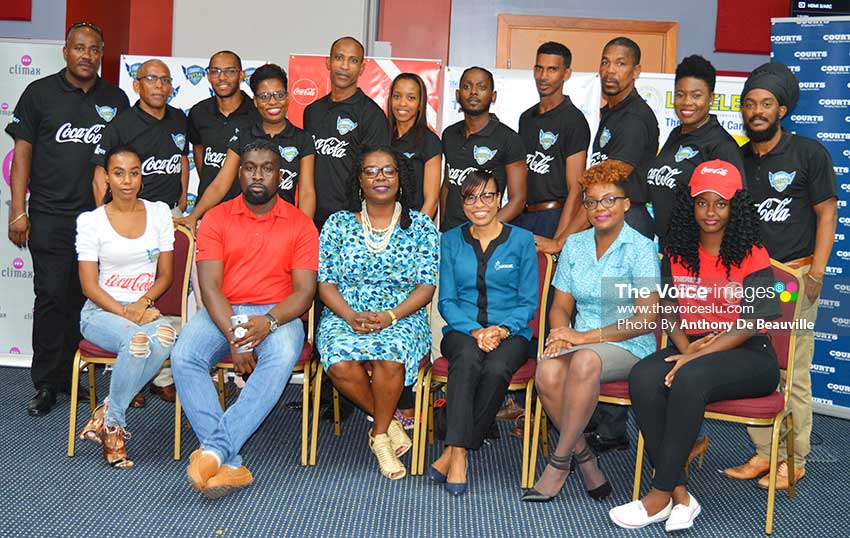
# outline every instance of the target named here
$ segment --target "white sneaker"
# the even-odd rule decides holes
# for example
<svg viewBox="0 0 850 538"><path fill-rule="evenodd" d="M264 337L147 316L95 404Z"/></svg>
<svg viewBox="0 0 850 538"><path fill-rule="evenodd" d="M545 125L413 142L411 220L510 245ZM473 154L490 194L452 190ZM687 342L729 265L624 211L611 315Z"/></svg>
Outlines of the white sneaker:
<svg viewBox="0 0 850 538"><path fill-rule="evenodd" d="M665 521L670 516L672 508L672 500L663 509L653 516L648 515L641 501L638 500L613 508L609 512L609 516L614 523L622 528L633 529L641 528L653 523Z"/></svg>
<svg viewBox="0 0 850 538"><path fill-rule="evenodd" d="M665 524L665 529L669 532L687 529L692 527L696 518L701 512L701 506L693 495L689 493L689 505L677 504L672 508L670 515Z"/></svg>

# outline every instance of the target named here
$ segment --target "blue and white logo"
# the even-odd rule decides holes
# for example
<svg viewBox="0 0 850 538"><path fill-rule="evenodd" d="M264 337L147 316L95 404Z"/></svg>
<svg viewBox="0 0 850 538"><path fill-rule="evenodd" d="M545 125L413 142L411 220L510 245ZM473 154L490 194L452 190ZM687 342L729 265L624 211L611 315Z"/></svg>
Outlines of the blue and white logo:
<svg viewBox="0 0 850 538"><path fill-rule="evenodd" d="M412 159L415 155L415 153L413 152L404 152L403 155L408 159Z"/></svg>
<svg viewBox="0 0 850 538"><path fill-rule="evenodd" d="M255 66L250 68L244 69L245 75L245 77L243 81L244 84L249 85L249 81L250 77L254 72L256 70Z"/></svg>
<svg viewBox="0 0 850 538"><path fill-rule="evenodd" d="M541 130L540 128L539 135L539 142L541 146L544 150L548 150L557 140L559 136L559 134Z"/></svg>
<svg viewBox="0 0 850 538"><path fill-rule="evenodd" d="M793 181L797 171L791 172L779 171L777 172L769 172L769 184L778 192L783 192Z"/></svg>
<svg viewBox="0 0 850 538"><path fill-rule="evenodd" d="M611 134L608 128L605 127L600 135L599 140L600 148L604 148L611 139Z"/></svg>
<svg viewBox="0 0 850 538"><path fill-rule="evenodd" d="M474 145L473 150L473 156L478 165L483 166L487 162L493 158L496 154L498 150L492 150L485 146L480 146Z"/></svg>
<svg viewBox="0 0 850 538"><path fill-rule="evenodd" d="M699 153L699 151L687 146L680 146L678 150L675 155L675 160L677 163L694 157Z"/></svg>
<svg viewBox="0 0 850 538"><path fill-rule="evenodd" d="M176 146L182 151L184 150L185 146L185 135L181 133L175 133L171 135L172 139Z"/></svg>
<svg viewBox="0 0 850 538"><path fill-rule="evenodd" d="M137 73L142 63L129 64L125 63L125 68L131 79L136 80L137 78Z"/></svg>
<svg viewBox="0 0 850 538"><path fill-rule="evenodd" d="M343 136L357 128L358 124L349 118L345 118L338 116L336 126L337 130L341 136Z"/></svg>
<svg viewBox="0 0 850 538"><path fill-rule="evenodd" d="M97 113L103 120L107 122L111 122L117 114L117 108L108 106L100 106L95 103L95 106Z"/></svg>
<svg viewBox="0 0 850 538"><path fill-rule="evenodd" d="M174 98L178 95L180 88L180 86L176 86L178 87L173 87L167 99L167 102L169 105L173 98Z"/></svg>
<svg viewBox="0 0 850 538"><path fill-rule="evenodd" d="M282 158L291 163L298 155L298 149L294 146L289 146L285 147L279 146L279 151Z"/></svg>
<svg viewBox="0 0 850 538"><path fill-rule="evenodd" d="M182 66L183 73L187 80L194 86L198 84L204 78L205 74L204 68L198 65L192 65L187 67L186 66Z"/></svg>

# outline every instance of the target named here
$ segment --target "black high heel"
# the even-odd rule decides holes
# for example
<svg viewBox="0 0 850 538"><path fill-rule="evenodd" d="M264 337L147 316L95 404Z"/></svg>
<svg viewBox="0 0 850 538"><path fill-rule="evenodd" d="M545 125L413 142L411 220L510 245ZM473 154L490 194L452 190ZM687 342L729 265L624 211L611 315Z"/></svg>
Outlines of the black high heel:
<svg viewBox="0 0 850 538"><path fill-rule="evenodd" d="M549 459L548 465L556 469L563 471L572 471L574 468L574 464L572 454L562 457L552 454ZM541 503L548 502L555 498L560 493L560 489L554 496L548 496L541 493L532 487L522 495L521 500L525 502L532 502Z"/></svg>
<svg viewBox="0 0 850 538"><path fill-rule="evenodd" d="M601 501L611 495L612 489L609 482L606 480L603 484L591 490L586 490L587 494L595 501ZM588 445L584 450L579 453L575 454L575 461L580 465L596 458L598 467L599 465L599 457L593 453Z"/></svg>

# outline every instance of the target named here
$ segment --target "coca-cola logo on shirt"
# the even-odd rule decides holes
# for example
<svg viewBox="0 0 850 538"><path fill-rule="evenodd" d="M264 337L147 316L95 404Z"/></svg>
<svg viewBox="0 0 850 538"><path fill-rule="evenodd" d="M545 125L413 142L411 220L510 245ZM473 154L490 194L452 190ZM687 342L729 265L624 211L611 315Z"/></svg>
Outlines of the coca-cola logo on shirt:
<svg viewBox="0 0 850 538"><path fill-rule="evenodd" d="M181 154L174 154L168 159L157 159L153 156L150 157L144 160L142 164L142 175L160 174L164 175L169 174L177 174L182 171L181 160Z"/></svg>
<svg viewBox="0 0 850 538"><path fill-rule="evenodd" d="M349 142L341 140L335 137L330 137L323 139L314 139L316 152L321 155L329 156L340 159L346 156L346 149L349 144Z"/></svg>
<svg viewBox="0 0 850 538"><path fill-rule="evenodd" d="M299 173L293 171L287 170L280 168L281 176L279 187L281 190L288 191L295 189L295 179Z"/></svg>
<svg viewBox="0 0 850 538"><path fill-rule="evenodd" d="M468 167L464 169L449 167L448 170L448 175L450 183L457 186L461 186L469 174L478 169L474 167Z"/></svg>
<svg viewBox="0 0 850 538"><path fill-rule="evenodd" d="M527 154L527 166L530 171L540 175L548 174L550 167L550 162L554 160L554 158L536 150L534 154Z"/></svg>
<svg viewBox="0 0 850 538"><path fill-rule="evenodd" d="M214 152L211 147L207 146L205 149L204 158L204 165L220 168L226 156L225 152Z"/></svg>
<svg viewBox="0 0 850 538"><path fill-rule="evenodd" d="M780 200L779 198L768 198L760 203L754 204L761 220L765 222L785 222L790 216L789 206L793 199L789 197Z"/></svg>
<svg viewBox="0 0 850 538"><path fill-rule="evenodd" d="M647 175L647 184L674 189L676 186L676 177L681 174L681 170L668 165L664 165L660 167L650 169Z"/></svg>
<svg viewBox="0 0 850 538"><path fill-rule="evenodd" d="M55 135L55 141L58 143L68 143L66 142L89 144L98 144L102 136L101 131L104 127L104 124L96 124L89 127L75 127L69 122L59 126Z"/></svg>
<svg viewBox="0 0 850 538"><path fill-rule="evenodd" d="M117 274L110 275L104 282L104 286L121 289L134 292L147 292L152 286L155 280L155 273L142 273L138 275L128 276L124 276Z"/></svg>

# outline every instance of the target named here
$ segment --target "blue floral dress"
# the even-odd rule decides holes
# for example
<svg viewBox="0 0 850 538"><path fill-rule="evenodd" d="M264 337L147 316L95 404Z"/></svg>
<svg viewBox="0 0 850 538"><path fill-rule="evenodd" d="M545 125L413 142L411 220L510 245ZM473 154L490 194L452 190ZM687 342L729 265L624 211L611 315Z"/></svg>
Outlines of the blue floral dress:
<svg viewBox="0 0 850 538"><path fill-rule="evenodd" d="M318 282L337 283L341 295L353 310L377 312L397 307L414 291L416 284L437 285L439 258L439 238L432 220L422 212L410 211L412 224L405 230L397 227L386 249L379 253L370 252L366 246L362 227L356 216L348 211L341 211L332 215L324 225L320 237ZM404 363L406 373L406 386L415 383L419 363L431 349L431 333L425 306L411 315L398 319L397 323L377 332L366 334L356 334L347 322L326 307L323 311L317 336L317 344L322 363L325 369L338 362L349 360L365 361L388 360Z"/></svg>

